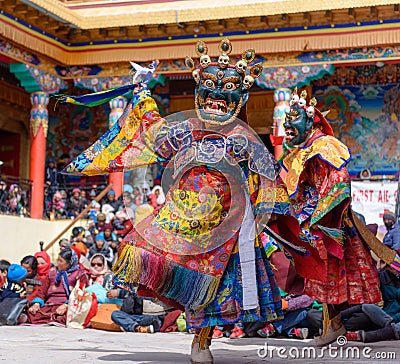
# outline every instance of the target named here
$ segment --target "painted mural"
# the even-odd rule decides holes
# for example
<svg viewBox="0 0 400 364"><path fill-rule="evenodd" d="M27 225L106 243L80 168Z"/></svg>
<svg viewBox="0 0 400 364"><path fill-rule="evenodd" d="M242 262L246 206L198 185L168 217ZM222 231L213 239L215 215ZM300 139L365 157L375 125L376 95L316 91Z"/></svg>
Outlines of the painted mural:
<svg viewBox="0 0 400 364"><path fill-rule="evenodd" d="M317 99L319 108L323 111L330 110L327 117L332 126L337 137L352 149L353 158L349 165L349 170L352 175L356 175L364 169L369 169L374 175L393 175L398 171L400 162L400 86L396 83L381 85L334 86L324 87L314 87L314 95Z"/></svg>
<svg viewBox="0 0 400 364"><path fill-rule="evenodd" d="M108 129L108 115L110 111L107 103L101 106L90 108L66 104L57 106L55 112L49 114L49 125L47 147L48 157L58 158L63 154L68 154L71 159L77 156L102 135Z"/></svg>

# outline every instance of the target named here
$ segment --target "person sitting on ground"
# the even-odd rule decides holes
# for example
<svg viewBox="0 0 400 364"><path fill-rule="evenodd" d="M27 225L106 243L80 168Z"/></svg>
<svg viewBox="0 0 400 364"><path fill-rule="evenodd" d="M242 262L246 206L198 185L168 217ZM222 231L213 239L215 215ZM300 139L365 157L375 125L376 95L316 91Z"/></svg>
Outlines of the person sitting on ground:
<svg viewBox="0 0 400 364"><path fill-rule="evenodd" d="M7 275L8 270L11 264L6 260L2 259L0 261L0 287L2 287L5 281L6 281Z"/></svg>
<svg viewBox="0 0 400 364"><path fill-rule="evenodd" d="M276 332L280 335L284 334L286 336L290 338L295 338L306 339L309 335L310 328L312 328L307 320L307 309L311 307L314 301L312 298L305 294L299 295L289 295L281 290L282 302L282 308L284 312L284 318L267 325L263 328L257 331L258 335L264 338L274 336Z"/></svg>
<svg viewBox="0 0 400 364"><path fill-rule="evenodd" d="M42 281L47 277L51 267L52 267L50 255L45 251L40 251L33 254L36 259L38 264L37 269L37 279L41 281Z"/></svg>
<svg viewBox="0 0 400 364"><path fill-rule="evenodd" d="M120 310L113 311L111 317L113 322L120 326L122 330L127 332L150 333L154 333L159 331L163 323L166 313L163 305L156 303L150 299L143 297L139 297L131 293L125 300Z"/></svg>
<svg viewBox="0 0 400 364"><path fill-rule="evenodd" d="M127 293L126 291L115 286L112 281L113 276L112 273L108 267L106 259L104 255L97 253L91 258L90 263L89 286L87 290L95 293L98 299L99 304L104 303L113 303L117 304L121 306L125 297ZM93 287L92 289L88 289L93 285L97 285L97 287Z"/></svg>
<svg viewBox="0 0 400 364"><path fill-rule="evenodd" d="M96 254L100 254L104 255L107 261L108 267L111 269L114 256L112 248L108 246L103 235L98 234L95 239L95 243L89 250L87 257L89 260Z"/></svg>
<svg viewBox="0 0 400 364"><path fill-rule="evenodd" d="M11 264L8 269L7 278L3 285L0 289L0 303L6 298L22 298L26 296L25 281L28 272L25 268L18 264Z"/></svg>
<svg viewBox="0 0 400 364"><path fill-rule="evenodd" d="M394 213L390 211L386 210L385 211L383 215L383 221L386 227L387 231L383 239L383 243L388 246L392 249L400 252L400 223L396 223L396 217Z"/></svg>
<svg viewBox="0 0 400 364"><path fill-rule="evenodd" d="M20 264L27 270L27 274L25 282L26 282L26 298L31 302L35 298L37 293L39 289L43 282L37 279L38 273L38 263L36 258L32 255L28 255L22 259Z"/></svg>
<svg viewBox="0 0 400 364"><path fill-rule="evenodd" d="M87 276L80 268L77 255L73 250L68 248L60 251L57 261L57 266L51 268L48 275L43 282L39 290L37 297L32 301L32 305L28 310L28 322L32 324L47 324L51 322L56 322L60 324L65 325L69 297L73 288L78 280L81 284L86 285L88 281Z"/></svg>

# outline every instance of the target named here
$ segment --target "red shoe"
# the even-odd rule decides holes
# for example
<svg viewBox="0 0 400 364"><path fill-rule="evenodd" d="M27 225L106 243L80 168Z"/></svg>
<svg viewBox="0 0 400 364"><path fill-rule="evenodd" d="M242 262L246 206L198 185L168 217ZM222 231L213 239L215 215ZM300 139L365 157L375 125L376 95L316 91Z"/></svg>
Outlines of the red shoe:
<svg viewBox="0 0 400 364"><path fill-rule="evenodd" d="M267 324L264 328L257 330L257 333L260 337L265 338L273 337L275 334L275 330L272 324Z"/></svg>
<svg viewBox="0 0 400 364"><path fill-rule="evenodd" d="M361 341L361 339L360 335L358 331L354 331L356 332L348 332L346 333L346 337L348 341Z"/></svg>
<svg viewBox="0 0 400 364"><path fill-rule="evenodd" d="M222 338L223 336L223 331L222 331L216 327L215 327L213 331L213 333L212 338L215 339Z"/></svg>
<svg viewBox="0 0 400 364"><path fill-rule="evenodd" d="M241 328L237 327L236 326L233 330L231 336L230 334L230 339L236 339L245 337L245 334Z"/></svg>
<svg viewBox="0 0 400 364"><path fill-rule="evenodd" d="M296 338L303 339L307 339L308 337L308 328L294 328L292 333Z"/></svg>

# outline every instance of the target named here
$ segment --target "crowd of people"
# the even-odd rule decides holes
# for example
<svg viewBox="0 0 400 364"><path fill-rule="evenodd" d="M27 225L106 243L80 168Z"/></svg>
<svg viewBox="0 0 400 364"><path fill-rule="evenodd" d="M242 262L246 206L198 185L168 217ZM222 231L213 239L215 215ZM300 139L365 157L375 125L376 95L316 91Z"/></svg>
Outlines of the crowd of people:
<svg viewBox="0 0 400 364"><path fill-rule="evenodd" d="M23 188L17 183L10 183L8 184L4 181L0 180L0 213L3 214L23 216L28 216L28 197L29 189Z"/></svg>
<svg viewBox="0 0 400 364"><path fill-rule="evenodd" d="M119 240L132 228L132 221L126 216L129 206L120 210L118 201L114 199L112 191L107 197L107 201L118 211L110 216L100 212L95 217L93 225L89 228L75 227L70 238L59 240L60 251L56 262L52 263L49 255L44 250L22 258L19 264L11 264L5 260L0 260L0 310L2 301L8 298L27 298L27 305L19 316L16 325L66 325L68 304L72 289L78 280L97 296L99 305L112 303L117 305L111 315L112 322L123 331L146 333L177 331L186 331L185 314L152 298L142 297L113 285L111 267L116 258ZM283 319L272 322L261 322L239 323L233 326L218 326L214 328L213 338L217 339L225 336L233 339L248 337L278 337L304 339L319 335L323 325L322 305L302 292L304 285L303 279L297 277L291 288L296 294L288 294L281 290L282 307L284 314ZM383 301L380 305L366 304L353 306L342 312L341 319L347 331L347 340L367 342L400 339L400 272L376 258L376 266L379 272ZM388 230L383 240L387 245L400 252L400 225L391 211L385 211L383 221ZM283 254L277 249L266 248L270 254L270 259L285 259ZM279 273L275 271L279 286Z"/></svg>

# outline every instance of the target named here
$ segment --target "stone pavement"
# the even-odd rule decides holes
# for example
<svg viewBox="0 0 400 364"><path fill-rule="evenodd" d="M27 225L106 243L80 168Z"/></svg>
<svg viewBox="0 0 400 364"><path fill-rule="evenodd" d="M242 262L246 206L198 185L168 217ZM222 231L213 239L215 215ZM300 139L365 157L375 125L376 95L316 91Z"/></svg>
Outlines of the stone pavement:
<svg viewBox="0 0 400 364"><path fill-rule="evenodd" d="M189 364L189 351L192 335L181 333L156 334L118 333L101 331L92 329L76 330L57 327L11 327L1 326L0 331L0 363L58 364L71 363L83 364L92 363L108 364L115 363L146 363ZM277 363L283 363L298 358L295 363L380 363L399 363L400 357L400 341L383 342L371 344L364 344L349 342L341 348L336 345L331 351L315 348L310 340L268 339L268 343L262 338L250 338L233 340L225 339L214 340L212 347L215 360L215 364L252 364L272 362ZM382 357L393 356L390 360L377 359L378 354Z"/></svg>

